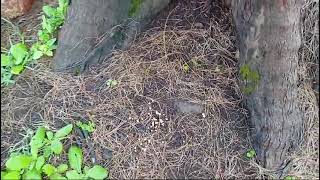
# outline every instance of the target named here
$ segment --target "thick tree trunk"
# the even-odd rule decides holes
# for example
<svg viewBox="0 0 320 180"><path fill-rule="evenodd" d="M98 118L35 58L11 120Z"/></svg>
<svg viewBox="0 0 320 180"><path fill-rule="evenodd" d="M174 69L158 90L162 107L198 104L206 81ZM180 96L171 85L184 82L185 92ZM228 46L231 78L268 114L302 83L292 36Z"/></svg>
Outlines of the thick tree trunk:
<svg viewBox="0 0 320 180"><path fill-rule="evenodd" d="M299 22L300 10L302 6L302 0L234 0L232 3L233 14L238 34L240 54L240 74L243 78L241 82L244 90L248 93L247 100L247 106L250 112L250 117L253 128L252 133L254 147L257 153L257 157L261 164L269 169L279 169L286 164L286 155L298 145L301 140L303 127L303 115L299 108L297 87L298 89L298 50L301 43L299 31Z"/></svg>
<svg viewBox="0 0 320 180"><path fill-rule="evenodd" d="M52 68L57 71L82 71L87 64L100 62L110 55L112 50L115 48L125 48L128 44L140 31L152 17L168 4L171 0L86 0L72 0L68 13L67 19L59 35L58 47L52 64Z"/></svg>

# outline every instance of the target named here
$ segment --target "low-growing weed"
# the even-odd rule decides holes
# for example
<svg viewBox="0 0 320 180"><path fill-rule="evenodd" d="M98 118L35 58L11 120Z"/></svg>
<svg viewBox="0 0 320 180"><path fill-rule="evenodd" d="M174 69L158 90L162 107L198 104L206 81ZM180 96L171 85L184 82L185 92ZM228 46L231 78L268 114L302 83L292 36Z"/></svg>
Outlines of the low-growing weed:
<svg viewBox="0 0 320 180"><path fill-rule="evenodd" d="M69 136L73 129L73 125L69 124L55 132L49 131L43 127L39 127L31 139L30 144L30 151L22 153L12 153L8 159L5 164L5 170L1 172L1 179L5 180L20 179L92 179L104 179L108 177L108 173L107 169L103 168L102 166L96 165L90 168L86 166L82 169L83 159L83 152L79 147L75 146L71 146L68 151L68 158L69 164L59 164L57 167L47 162L54 155L58 155L62 154L63 149L63 145L61 141Z"/></svg>
<svg viewBox="0 0 320 180"><path fill-rule="evenodd" d="M252 159L256 154L255 150L251 149L252 150L247 151L246 156L247 158Z"/></svg>
<svg viewBox="0 0 320 180"><path fill-rule="evenodd" d="M94 132L95 130L95 125L94 123L90 121L87 123L83 123L79 121L76 123L77 126L81 128L82 131L86 131L90 133Z"/></svg>
<svg viewBox="0 0 320 180"><path fill-rule="evenodd" d="M42 29L38 31L38 41L31 46L31 48L28 48L23 39L23 37L21 34L21 42L11 45L10 50L1 52L1 85L8 85L14 83L14 76L21 74L26 67L31 63L45 55L48 56L53 56L53 52L56 48L56 38L54 38L56 30L64 23L65 17L67 10L68 4L68 0L59 0L59 7L55 8L48 6L43 6L43 11L45 15L42 16Z"/></svg>
<svg viewBox="0 0 320 180"><path fill-rule="evenodd" d="M107 83L106 81L108 88L112 88L116 86L118 83L118 81L117 80L109 79L108 81L107 79Z"/></svg>

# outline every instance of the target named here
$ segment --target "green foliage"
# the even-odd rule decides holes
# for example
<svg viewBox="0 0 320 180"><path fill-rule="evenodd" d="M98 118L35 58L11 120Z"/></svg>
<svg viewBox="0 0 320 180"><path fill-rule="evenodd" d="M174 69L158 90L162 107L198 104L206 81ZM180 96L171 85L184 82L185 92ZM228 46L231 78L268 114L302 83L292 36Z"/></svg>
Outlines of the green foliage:
<svg viewBox="0 0 320 180"><path fill-rule="evenodd" d="M22 177L21 176L19 171L10 171L6 173L5 174L1 179L6 180L18 180Z"/></svg>
<svg viewBox="0 0 320 180"><path fill-rule="evenodd" d="M254 157L256 154L255 150L252 149L248 151L247 150L246 157L250 159Z"/></svg>
<svg viewBox="0 0 320 180"><path fill-rule="evenodd" d="M75 124L83 130L81 131L86 131L90 133L94 132L95 128L95 124L94 123L90 121L86 124L87 123L83 123L79 121Z"/></svg>
<svg viewBox="0 0 320 180"><path fill-rule="evenodd" d="M118 83L118 81L116 80L109 79L108 81L107 79L107 83L106 81L108 88L111 88L115 87Z"/></svg>
<svg viewBox="0 0 320 180"><path fill-rule="evenodd" d="M140 8L143 1L144 0L131 0L130 8L128 13L129 17L133 17L136 16L137 13Z"/></svg>
<svg viewBox="0 0 320 180"><path fill-rule="evenodd" d="M36 170L40 171L42 167L45 163L45 159L44 156L39 156L36 161L36 165L35 166Z"/></svg>
<svg viewBox="0 0 320 180"><path fill-rule="evenodd" d="M21 74L26 67L31 63L45 55L48 56L53 56L53 50L55 50L57 46L55 44L57 39L53 37L57 29L64 23L65 17L67 10L68 4L68 0L59 0L59 7L55 8L48 6L43 6L43 11L45 15L42 16L42 30L38 30L38 42L32 44L30 50L24 42L22 37L22 42L15 44L11 46L9 52L1 52L1 85L8 85L14 83L14 76Z"/></svg>
<svg viewBox="0 0 320 180"><path fill-rule="evenodd" d="M81 173L81 169L83 156L81 149L75 146L74 146L70 147L70 148L68 152L68 157L70 165L71 168L75 170L79 173Z"/></svg>
<svg viewBox="0 0 320 180"><path fill-rule="evenodd" d="M68 155L70 166L73 170L67 171L66 174L67 178L70 179L89 179L87 178L96 179L104 179L108 177L108 172L105 168L101 167L103 166L95 165L91 168L85 166L82 172L82 164L83 154L81 149L75 146L71 146L73 147L70 147Z"/></svg>
<svg viewBox="0 0 320 180"><path fill-rule="evenodd" d="M67 178L58 173L56 173L52 175L51 174L50 179L53 180L67 180Z"/></svg>
<svg viewBox="0 0 320 180"><path fill-rule="evenodd" d="M298 179L294 176L287 176L283 179L286 180L296 180Z"/></svg>
<svg viewBox="0 0 320 180"><path fill-rule="evenodd" d="M59 139L55 139L51 142L51 146L50 147L52 152L56 154L61 154L62 150L63 150L63 146L60 140Z"/></svg>
<svg viewBox="0 0 320 180"><path fill-rule="evenodd" d="M34 180L40 180L42 179L41 174L41 172L37 170L33 169L28 171L23 175L23 179Z"/></svg>
<svg viewBox="0 0 320 180"><path fill-rule="evenodd" d="M66 164L60 164L57 168L57 172L59 173L63 173L67 171L68 169L68 165Z"/></svg>
<svg viewBox="0 0 320 180"><path fill-rule="evenodd" d="M45 164L42 169L43 173L44 173L49 177L55 173L56 173L57 170L53 165L49 164Z"/></svg>
<svg viewBox="0 0 320 180"><path fill-rule="evenodd" d="M5 164L5 165L8 170L15 171L19 171L23 169L28 168L30 164L32 161L32 157L28 155L21 154L19 155L13 156L9 158Z"/></svg>
<svg viewBox="0 0 320 180"><path fill-rule="evenodd" d="M190 68L190 66L186 63L183 64L183 69L185 72L189 72Z"/></svg>
<svg viewBox="0 0 320 180"><path fill-rule="evenodd" d="M57 166L57 167L53 165L48 163L48 161L52 155L56 154L60 154L63 150L63 145L61 141L69 136L73 129L73 125L69 124L58 130L55 133L47 130L43 127L39 127L31 139L30 143L30 152L25 154L18 153L12 154L5 164L6 169L3 171L1 171L1 179L5 180L18 179L43 179L43 178L52 180L61 179L104 179L108 177L108 171L104 168L98 165L95 165L91 168L85 166L82 171L83 157L83 152L79 147L75 146L70 146L68 153L68 158L70 166L66 164L61 164Z"/></svg>
<svg viewBox="0 0 320 180"><path fill-rule="evenodd" d="M258 72L257 71L253 71L249 66L250 65L244 64L240 69L240 75L242 79L243 80L244 80L246 84L244 88L243 87L243 92L246 94L250 94L254 92L260 80L260 76Z"/></svg>
<svg viewBox="0 0 320 180"><path fill-rule="evenodd" d="M40 148L42 147L45 139L45 128L41 127L39 127L36 132L35 134L32 138L30 143L31 149L31 153L32 157L37 158L39 149Z"/></svg>
<svg viewBox="0 0 320 180"><path fill-rule="evenodd" d="M82 174L77 172L76 170L71 170L66 172L66 177L69 179L83 179L83 178Z"/></svg>
<svg viewBox="0 0 320 180"><path fill-rule="evenodd" d="M54 135L54 138L63 138L70 134L73 128L73 126L74 125L70 124L66 126L57 131Z"/></svg>
<svg viewBox="0 0 320 180"><path fill-rule="evenodd" d="M19 44L12 45L10 49L10 52L14 59L14 64L17 65L18 65L24 62L24 58L27 57L28 53L28 50L25 44L21 43L17 43Z"/></svg>
<svg viewBox="0 0 320 180"><path fill-rule="evenodd" d="M108 175L108 171L104 168L98 165L93 166L91 169L88 170L86 175L84 176L87 177L94 179L105 179Z"/></svg>

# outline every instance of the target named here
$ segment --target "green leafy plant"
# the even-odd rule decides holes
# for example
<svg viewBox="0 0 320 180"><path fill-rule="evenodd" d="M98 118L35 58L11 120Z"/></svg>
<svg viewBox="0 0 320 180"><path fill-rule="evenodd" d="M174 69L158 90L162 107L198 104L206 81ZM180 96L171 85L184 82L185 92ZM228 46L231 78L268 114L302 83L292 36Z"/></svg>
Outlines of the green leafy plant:
<svg viewBox="0 0 320 180"><path fill-rule="evenodd" d="M246 156L247 158L252 159L256 154L255 150L251 149L252 150L247 151Z"/></svg>
<svg viewBox="0 0 320 180"><path fill-rule="evenodd" d="M86 131L90 133L94 132L95 128L95 124L94 123L90 121L87 123L83 123L79 121L75 124L82 129L84 131Z"/></svg>
<svg viewBox="0 0 320 180"><path fill-rule="evenodd" d="M88 178L95 179L104 179L108 177L108 172L105 168L101 167L103 166L95 165L91 168L85 166L83 170L82 169L82 163L83 155L82 151L79 147L73 146L69 148L68 156L69 162L72 169L66 172L66 177L69 179L90 179Z"/></svg>
<svg viewBox="0 0 320 180"><path fill-rule="evenodd" d="M43 6L43 11L45 15L42 16L42 29L38 31L38 42L34 43L29 50L25 43L21 34L22 42L18 43L11 46L9 51L5 52L1 52L1 84L8 85L14 83L14 76L21 74L26 67L32 62L39 59L44 55L49 56L53 56L53 50L56 49L56 38L54 38L56 30L63 24L65 19L65 15L67 11L68 4L68 0L59 0L59 7L55 8L48 6Z"/></svg>
<svg viewBox="0 0 320 180"><path fill-rule="evenodd" d="M53 50L56 49L57 46L55 45L56 39L57 38L53 38L53 39L48 40L44 43L43 44L39 43L39 42L32 45L31 49L32 59L35 60L39 59L40 58L44 55L51 56L53 56Z"/></svg>
<svg viewBox="0 0 320 180"><path fill-rule="evenodd" d="M254 92L260 80L260 76L258 72L251 69L248 64L244 64L240 69L240 75L242 79L245 83L245 87L243 88L243 92L246 94L250 94Z"/></svg>
<svg viewBox="0 0 320 180"><path fill-rule="evenodd" d="M12 45L9 51L5 54L1 53L1 83L6 85L12 83L12 79L13 75L15 75L19 74L23 71L25 67L24 66L28 61L30 55L29 54L27 46L23 43L19 43Z"/></svg>
<svg viewBox="0 0 320 180"><path fill-rule="evenodd" d="M108 88L112 88L116 86L118 83L118 81L117 80L109 79L108 81L107 79L107 83L106 81Z"/></svg>
<svg viewBox="0 0 320 180"><path fill-rule="evenodd" d="M74 125L70 124L65 126L54 133L50 131L46 131L45 127L39 127L31 139L30 144L30 153L23 154L17 153L19 154L12 154L5 164L6 168L6 171L3 171L3 179L42 179L42 173L46 174L49 177L56 173L56 168L49 164L45 164L48 158L51 156L52 152L56 154L61 154L63 147L62 143L60 141L64 138L71 133L73 126ZM38 156L40 151L42 151L42 155Z"/></svg>
<svg viewBox="0 0 320 180"><path fill-rule="evenodd" d="M104 179L108 177L108 171L101 166L95 165L91 168L85 166L82 170L83 158L83 152L79 147L75 146L70 146L68 153L69 166L66 164L61 164L57 166L51 165L48 161L52 155L62 154L63 149L63 145L60 141L64 139L72 132L73 126L72 124L69 124L60 129L54 133L54 132L47 130L43 127L39 127L31 139L30 144L30 152L24 154L20 153L12 153L8 160L6 161L5 165L6 169L3 171L1 171L1 179L5 180L20 179L41 179L45 177L51 180L56 179Z"/></svg>

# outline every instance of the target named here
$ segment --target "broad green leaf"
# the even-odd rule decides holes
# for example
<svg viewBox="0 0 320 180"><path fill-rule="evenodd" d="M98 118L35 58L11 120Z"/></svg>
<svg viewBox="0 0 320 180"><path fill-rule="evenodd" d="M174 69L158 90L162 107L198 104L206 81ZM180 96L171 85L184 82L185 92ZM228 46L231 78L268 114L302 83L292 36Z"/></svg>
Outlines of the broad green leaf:
<svg viewBox="0 0 320 180"><path fill-rule="evenodd" d="M45 14L50 17L54 17L56 13L56 9L49 6L43 6L43 8L42 9Z"/></svg>
<svg viewBox="0 0 320 180"><path fill-rule="evenodd" d="M49 33L52 34L56 28L55 29L55 25L52 18L48 19L47 20L46 28Z"/></svg>
<svg viewBox="0 0 320 180"><path fill-rule="evenodd" d="M95 179L104 179L108 177L108 171L104 168L102 166L96 165L94 166L90 169L88 171L86 175L88 177Z"/></svg>
<svg viewBox="0 0 320 180"><path fill-rule="evenodd" d="M20 172L18 171L9 171L9 172L5 174L3 178L0 179L2 180L20 180L21 176L20 177Z"/></svg>
<svg viewBox="0 0 320 180"><path fill-rule="evenodd" d="M40 41L45 42L47 42L50 38L50 34L47 32L43 30L39 30L38 32L38 36L40 40Z"/></svg>
<svg viewBox="0 0 320 180"><path fill-rule="evenodd" d="M45 160L44 156L40 156L37 158L36 165L36 170L40 171L45 162Z"/></svg>
<svg viewBox="0 0 320 180"><path fill-rule="evenodd" d="M56 38L52 38L54 39L50 39L48 42L47 40L46 44L49 48L50 47L54 45L56 41Z"/></svg>
<svg viewBox="0 0 320 180"><path fill-rule="evenodd" d="M54 174L54 172L55 174L57 170L53 165L49 164L45 164L42 168L42 171L48 176L50 176Z"/></svg>
<svg viewBox="0 0 320 180"><path fill-rule="evenodd" d="M90 168L88 166L84 166L83 170L84 174L87 174Z"/></svg>
<svg viewBox="0 0 320 180"><path fill-rule="evenodd" d="M31 180L40 180L42 179L41 174L40 172L34 169L30 171L27 171L23 176L24 178L22 179Z"/></svg>
<svg viewBox="0 0 320 180"><path fill-rule="evenodd" d="M9 66L11 64L10 61L10 57L8 55L2 54L1 55L1 66Z"/></svg>
<svg viewBox="0 0 320 180"><path fill-rule="evenodd" d="M63 173L68 170L68 165L66 164L61 164L57 167L57 171L60 173Z"/></svg>
<svg viewBox="0 0 320 180"><path fill-rule="evenodd" d="M82 179L82 175L75 170L71 170L66 172L66 176L68 179L75 180Z"/></svg>
<svg viewBox="0 0 320 180"><path fill-rule="evenodd" d="M48 31L48 33L52 33L53 32L53 28L50 22L47 22L50 20L48 19L43 15L42 18L42 28Z"/></svg>
<svg viewBox="0 0 320 180"><path fill-rule="evenodd" d="M30 164L28 168L28 170L33 170L36 164L36 161L33 160Z"/></svg>
<svg viewBox="0 0 320 180"><path fill-rule="evenodd" d="M63 145L60 141L59 139L55 139L51 142L51 146L50 146L52 151L56 154L61 154L61 153L63 149Z"/></svg>
<svg viewBox="0 0 320 180"><path fill-rule="evenodd" d="M59 3L59 7L63 7L67 5L68 5L68 0L59 0L58 3Z"/></svg>
<svg viewBox="0 0 320 180"><path fill-rule="evenodd" d="M69 0L59 0L59 7L57 9L60 13L62 15L60 15L63 19L67 11L68 3L69 5Z"/></svg>
<svg viewBox="0 0 320 180"><path fill-rule="evenodd" d="M67 178L58 173L56 173L54 174L48 178L51 180L67 180Z"/></svg>
<svg viewBox="0 0 320 180"><path fill-rule="evenodd" d="M39 42L37 42L33 44L30 49L31 51L35 51L38 50L40 45ZM39 32L38 31L38 33L39 33Z"/></svg>
<svg viewBox="0 0 320 180"><path fill-rule="evenodd" d="M36 60L42 57L43 55L44 54L40 51L35 51L34 53L33 51L32 58L34 60Z"/></svg>
<svg viewBox="0 0 320 180"><path fill-rule="evenodd" d="M49 50L53 50L57 49L57 45L53 45L49 47Z"/></svg>
<svg viewBox="0 0 320 180"><path fill-rule="evenodd" d="M45 52L46 55L51 57L52 55L53 57L53 51L49 50Z"/></svg>
<svg viewBox="0 0 320 180"><path fill-rule="evenodd" d="M5 178L4 177L7 173L8 172L2 171L1 172L1 179Z"/></svg>
<svg viewBox="0 0 320 180"><path fill-rule="evenodd" d="M32 160L32 157L27 155L18 155L10 157L6 163L5 164L7 169L9 170L16 171L20 171L21 169L28 168L28 167L30 164Z"/></svg>
<svg viewBox="0 0 320 180"><path fill-rule="evenodd" d="M11 73L15 75L17 75L21 73L24 69L24 66L22 65L16 65L18 66L13 66L11 70Z"/></svg>
<svg viewBox="0 0 320 180"><path fill-rule="evenodd" d="M52 140L53 136L54 136L53 132L49 131L47 131L46 134L48 139L51 140Z"/></svg>
<svg viewBox="0 0 320 180"><path fill-rule="evenodd" d="M61 138L65 137L71 133L73 126L74 125L71 124L67 125L62 128L55 133L54 138Z"/></svg>
<svg viewBox="0 0 320 180"><path fill-rule="evenodd" d="M53 153L50 146L49 146L45 147L45 148L43 152L44 157L46 158L51 157L49 156Z"/></svg>
<svg viewBox="0 0 320 180"><path fill-rule="evenodd" d="M81 173L81 168L82 164L83 156L82 150L78 147L74 146L71 146L68 153L68 157L70 165L71 168L74 169L79 173Z"/></svg>
<svg viewBox="0 0 320 180"><path fill-rule="evenodd" d="M27 55L28 54L28 50L26 45L22 43L17 43L19 44L16 44L12 46L11 45L10 51L15 60L15 64L18 65L22 63L24 59Z"/></svg>
<svg viewBox="0 0 320 180"><path fill-rule="evenodd" d="M39 148L41 148L43 146L43 142L45 138L45 131L46 131L44 127L39 127L36 132L34 136L32 138L30 143L31 149L31 153L34 158L36 158L37 157Z"/></svg>
<svg viewBox="0 0 320 180"><path fill-rule="evenodd" d="M48 50L48 46L45 44L40 44L39 46L39 50L43 52L47 51Z"/></svg>

